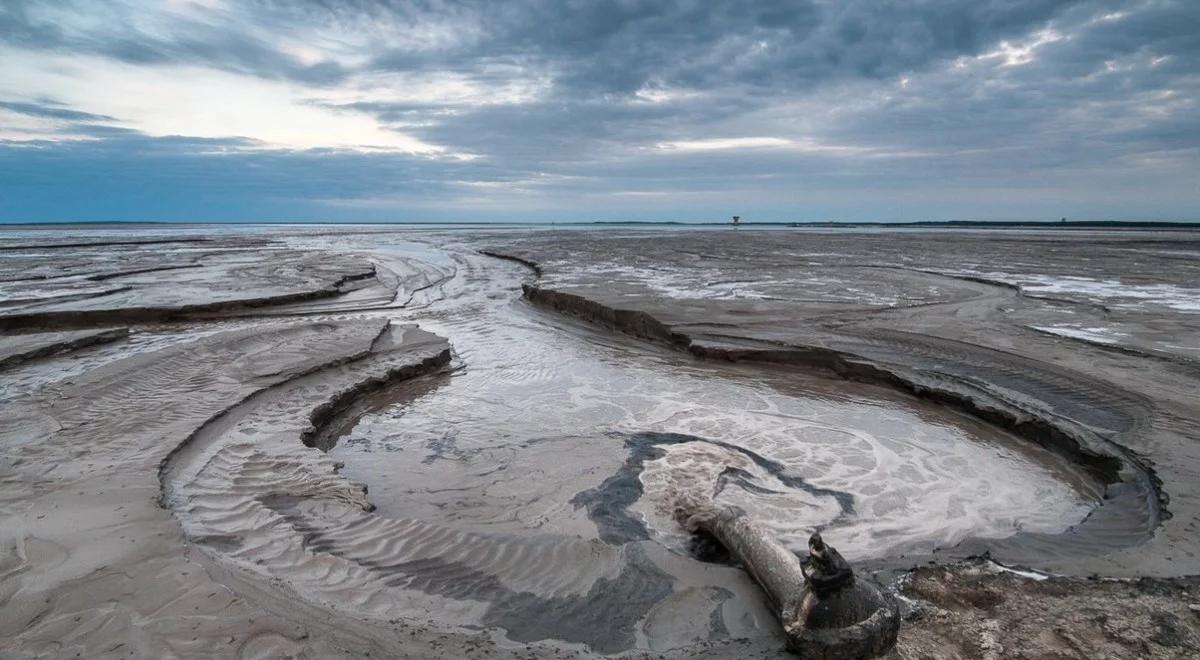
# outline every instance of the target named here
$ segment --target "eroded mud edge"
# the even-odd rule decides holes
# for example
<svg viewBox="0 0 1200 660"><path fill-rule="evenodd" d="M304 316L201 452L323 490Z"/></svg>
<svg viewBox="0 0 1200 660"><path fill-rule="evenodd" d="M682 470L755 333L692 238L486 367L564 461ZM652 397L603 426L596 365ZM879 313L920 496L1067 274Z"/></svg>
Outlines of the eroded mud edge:
<svg viewBox="0 0 1200 660"><path fill-rule="evenodd" d="M1107 488L1109 495L1141 498L1146 533L1099 541L1111 548L1135 545L1145 540L1169 513L1166 507L1168 498L1157 475L1128 449L1110 441L1081 433L1057 423L1054 419L1012 406L1001 400L948 388L909 370L898 369L849 352L818 346L725 347L698 342L686 333L676 331L646 312L613 308L582 296L524 283L524 298L534 304L645 339L670 345L700 358L769 363L820 369L848 380L885 386L959 410L1047 448L1082 466ZM985 539L966 539L959 546L977 548L982 541L984 549L994 544ZM1080 535L1097 508L1085 520L1062 534ZM1009 540L1017 542L1035 536L1020 532Z"/></svg>
<svg viewBox="0 0 1200 660"><path fill-rule="evenodd" d="M449 364L451 360L452 353L450 348L446 348L434 356L418 363L393 370L382 377L369 378L359 382L351 388L340 392L312 410L309 416L311 426L302 433L300 440L305 446L327 452L336 444L336 440L329 431L332 426L342 420L347 412L352 410L356 403L364 397L401 382L436 372Z"/></svg>
<svg viewBox="0 0 1200 660"><path fill-rule="evenodd" d="M482 249L478 251L481 254L495 258L518 263L530 269L539 277L543 276L543 271L540 265L527 259L490 250Z"/></svg>
<svg viewBox="0 0 1200 660"><path fill-rule="evenodd" d="M0 359L0 369L11 367L30 360L64 354L86 347L114 342L129 337L129 328L118 327L62 341L54 341L19 352Z"/></svg>
<svg viewBox="0 0 1200 660"><path fill-rule="evenodd" d="M25 330L43 328L59 329L84 328L100 325L129 325L151 323L161 323L204 319L206 315L237 312L279 305L305 302L342 295L342 287L353 282L374 278L376 274L376 264L371 264L367 270L346 275L320 289L279 295L230 301L166 307L134 307L115 309L39 312L0 316L0 330Z"/></svg>
<svg viewBox="0 0 1200 660"><path fill-rule="evenodd" d="M360 398L390 385L434 372L449 364L451 357L451 348L447 347L435 355L416 363L403 365L388 371L382 375L365 378L348 388L332 393L331 397L308 412L310 425L298 438L306 447L315 447L314 438L322 437L327 426L336 420L338 416ZM375 347L392 329L390 321L382 327L368 348L355 354L344 356L316 365L309 369L297 372L285 380L253 393L231 405L207 420L196 428L163 458L159 465L158 472L160 486L159 507L169 510L173 508L170 475L176 461L206 429L231 415L240 408L253 404L255 400L270 391L325 370L363 360L375 354Z"/></svg>

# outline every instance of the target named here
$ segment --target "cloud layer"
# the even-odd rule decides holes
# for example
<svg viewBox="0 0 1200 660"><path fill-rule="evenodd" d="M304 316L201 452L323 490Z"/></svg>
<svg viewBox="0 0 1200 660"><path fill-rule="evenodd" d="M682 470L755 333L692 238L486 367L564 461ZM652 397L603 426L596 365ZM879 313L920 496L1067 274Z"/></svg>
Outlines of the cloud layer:
<svg viewBox="0 0 1200 660"><path fill-rule="evenodd" d="M871 0L798 0L760 3L382 0L94 2L0 2L0 220L718 220L734 213L757 220L1051 219L1200 219L1200 6L1191 0L1145 2L1005 0L882 3Z"/></svg>

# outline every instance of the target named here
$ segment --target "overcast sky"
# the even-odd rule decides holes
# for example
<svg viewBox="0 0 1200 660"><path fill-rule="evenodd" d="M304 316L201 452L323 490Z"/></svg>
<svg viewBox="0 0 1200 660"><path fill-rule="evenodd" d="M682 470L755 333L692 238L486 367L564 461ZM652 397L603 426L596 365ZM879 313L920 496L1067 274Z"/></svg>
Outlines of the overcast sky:
<svg viewBox="0 0 1200 660"><path fill-rule="evenodd" d="M721 220L737 212L747 220L1200 219L1200 1L948 0L944 1L810 0L740 2L337 0L170 0L134 2L0 0L0 220L494 220L498 221Z"/></svg>

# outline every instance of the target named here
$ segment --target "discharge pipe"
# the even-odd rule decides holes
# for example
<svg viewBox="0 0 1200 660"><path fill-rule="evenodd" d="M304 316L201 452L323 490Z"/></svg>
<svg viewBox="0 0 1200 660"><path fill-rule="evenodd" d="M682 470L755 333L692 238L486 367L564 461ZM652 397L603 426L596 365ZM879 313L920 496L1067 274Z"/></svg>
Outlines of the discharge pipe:
<svg viewBox="0 0 1200 660"><path fill-rule="evenodd" d="M803 562L777 540L770 530L737 507L705 505L679 516L688 530L705 532L713 537L741 562L766 593L783 627L787 648L805 658L832 660L875 657L884 654L895 645L901 618L895 600L867 581L855 579L854 572L836 550L825 544L817 533L809 542L810 557Z"/></svg>

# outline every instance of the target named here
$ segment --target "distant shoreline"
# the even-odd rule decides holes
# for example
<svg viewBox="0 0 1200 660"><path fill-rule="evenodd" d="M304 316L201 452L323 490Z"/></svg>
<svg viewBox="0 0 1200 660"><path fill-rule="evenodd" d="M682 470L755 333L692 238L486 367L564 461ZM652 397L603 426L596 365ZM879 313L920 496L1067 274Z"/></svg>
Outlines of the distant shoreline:
<svg viewBox="0 0 1200 660"><path fill-rule="evenodd" d="M508 222L460 221L454 222L428 221L197 221L50 221L38 222L0 223L0 228L109 227L117 228L187 226L314 225L319 226L358 225L385 226L451 226L496 228L515 227L734 227L731 222L630 221L556 222ZM846 229L851 228L896 228L1049 229L1200 229L1200 221L991 221L954 220L944 221L881 222L877 221L849 222L740 222L737 227L808 228Z"/></svg>

